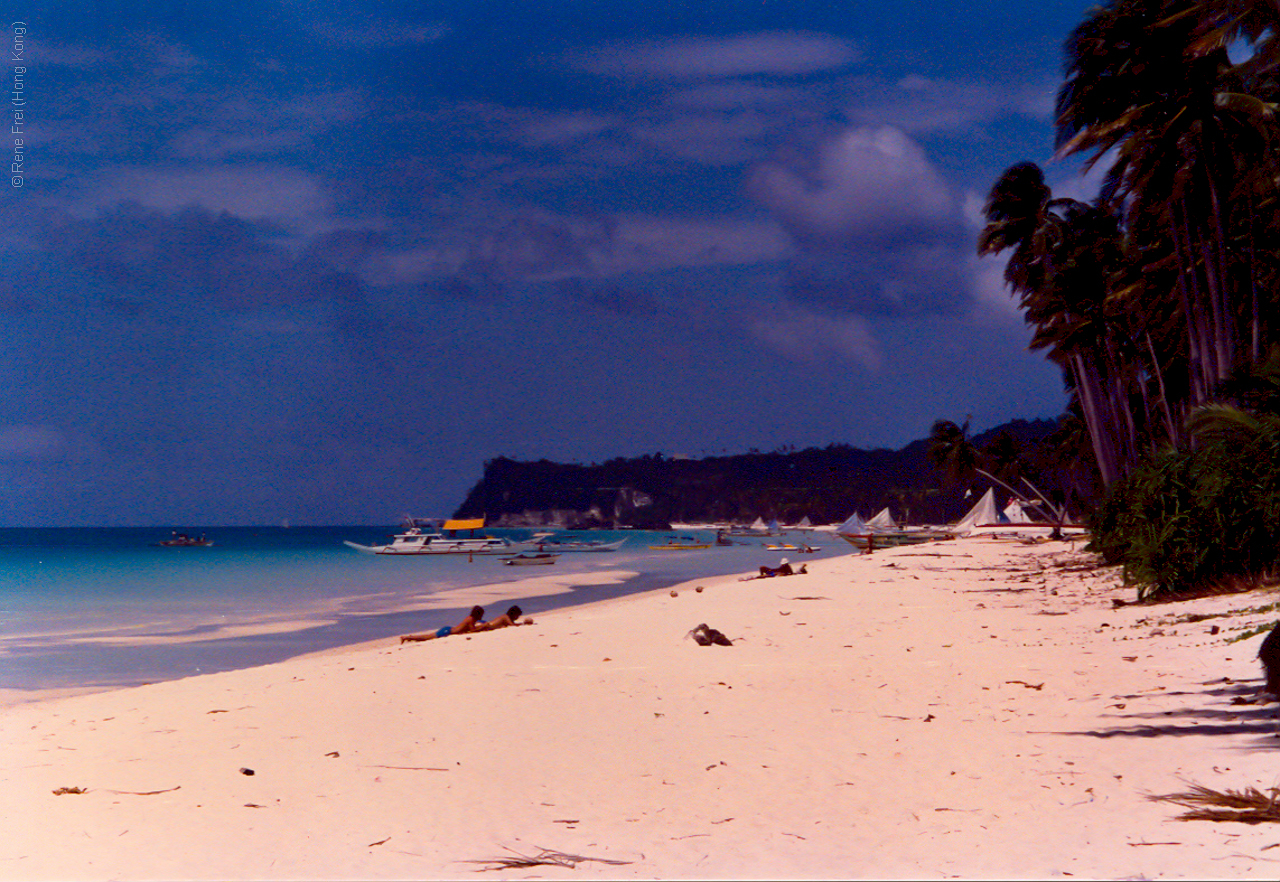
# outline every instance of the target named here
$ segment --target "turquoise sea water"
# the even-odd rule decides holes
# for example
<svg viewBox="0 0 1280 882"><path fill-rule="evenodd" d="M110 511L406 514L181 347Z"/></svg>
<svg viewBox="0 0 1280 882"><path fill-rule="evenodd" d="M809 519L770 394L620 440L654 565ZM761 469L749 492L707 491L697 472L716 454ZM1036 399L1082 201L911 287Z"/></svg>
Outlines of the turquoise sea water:
<svg viewBox="0 0 1280 882"><path fill-rule="evenodd" d="M396 530L391 526L181 528L184 533L205 533L215 544L209 548L163 548L153 544L171 535L168 528L0 529L0 688L29 689L129 685L264 664L304 653L455 623L471 605L408 611L404 609L444 590L511 582L510 597L489 610L492 615L517 602L530 614L656 588L699 577L738 572L748 574L788 553L764 549L761 540L740 540L743 544L682 553L649 550L677 534L711 542L712 532L592 532L590 539L628 539L618 552L565 554L551 567L506 567L494 556L378 556L359 554L341 543L381 544ZM829 534L809 533L789 537L824 547L804 560L849 553L849 546ZM582 584L565 593L540 593L530 578L585 573ZM626 571L624 581L604 577L592 585L591 573ZM490 534L526 538L530 531L490 530Z"/></svg>

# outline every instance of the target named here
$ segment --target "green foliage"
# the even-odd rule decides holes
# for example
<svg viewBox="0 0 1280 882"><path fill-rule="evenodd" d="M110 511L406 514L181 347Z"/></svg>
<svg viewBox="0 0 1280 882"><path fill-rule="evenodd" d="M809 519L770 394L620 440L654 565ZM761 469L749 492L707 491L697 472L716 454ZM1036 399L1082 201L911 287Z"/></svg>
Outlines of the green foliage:
<svg viewBox="0 0 1280 882"><path fill-rule="evenodd" d="M1280 558L1280 454L1280 416L1254 414L1245 419L1231 409L1217 406L1200 410L1190 422L1197 427L1197 446L1190 452L1166 449L1146 461L1110 490L1092 525L1094 536L1093 548L1109 563L1123 565L1126 582L1138 585L1139 599L1170 597L1239 582L1251 584L1274 573Z"/></svg>

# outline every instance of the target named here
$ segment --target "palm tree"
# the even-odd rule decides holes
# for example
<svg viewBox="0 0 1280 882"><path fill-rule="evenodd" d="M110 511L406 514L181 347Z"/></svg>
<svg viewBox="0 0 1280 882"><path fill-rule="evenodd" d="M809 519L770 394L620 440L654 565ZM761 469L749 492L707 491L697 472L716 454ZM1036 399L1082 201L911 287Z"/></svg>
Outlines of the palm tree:
<svg viewBox="0 0 1280 882"><path fill-rule="evenodd" d="M1238 229L1251 218L1239 211L1242 184L1274 191L1274 175L1258 175L1257 167L1275 167L1269 157L1272 107L1249 92L1246 70L1270 70L1273 65L1251 62L1248 69L1232 64L1227 49L1230 39L1275 32L1274 4L1191 2L1187 0L1117 0L1095 11L1073 33L1067 44L1068 76L1058 96L1058 155L1089 153L1088 166L1108 156L1107 181L1100 198L1122 216L1131 241L1130 251L1141 263L1173 253L1178 269L1173 288L1164 293L1166 311L1176 310L1186 333L1191 405L1205 402L1214 386L1229 374L1240 350L1255 356L1262 337L1260 306L1242 310L1241 303L1257 302L1259 291L1238 268L1256 249L1241 253ZM1250 288L1251 297L1241 298L1241 285Z"/></svg>
<svg viewBox="0 0 1280 882"><path fill-rule="evenodd" d="M969 422L967 418L962 426L948 420L938 420L933 424L928 444L928 454L933 464L943 472L945 487L967 486L976 477L979 464L979 452L968 436Z"/></svg>
<svg viewBox="0 0 1280 882"><path fill-rule="evenodd" d="M1078 396L1104 482L1111 484L1136 456L1138 424L1132 413L1131 394L1136 382L1134 347L1110 300L1112 279L1121 265L1121 247L1115 219L1108 211L1069 199L1053 199L1039 166L1025 161L1009 168L993 186L985 208L987 223L979 238L978 253L989 256L1011 248L1004 278L1019 297L1026 319L1035 329L1031 349L1047 349L1050 359L1063 366Z"/></svg>

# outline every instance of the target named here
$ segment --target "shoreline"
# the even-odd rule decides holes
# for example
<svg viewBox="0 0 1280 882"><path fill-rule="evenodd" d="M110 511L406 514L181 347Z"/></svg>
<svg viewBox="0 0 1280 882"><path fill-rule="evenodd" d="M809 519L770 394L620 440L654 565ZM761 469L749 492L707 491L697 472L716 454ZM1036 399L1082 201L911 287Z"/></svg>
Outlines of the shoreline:
<svg viewBox="0 0 1280 882"><path fill-rule="evenodd" d="M0 708L58 697L100 693L264 666L300 658L337 653L382 644L403 634L458 621L472 605L484 605L492 617L513 603L521 604L529 615L583 606L669 588L685 581L683 576L615 568L565 573L533 573L499 582L487 582L402 597L395 605L375 612L342 612L335 605L328 615L321 613L305 618L238 622L209 634L206 627L171 632L141 627L118 630L137 633L91 632L85 635L13 637L6 653L12 656L31 644L48 653L54 652L115 653L134 651L141 653L207 649L217 663L203 663L200 669L163 676L134 677L106 674L107 680L30 687L0 685ZM272 645L294 643L277 649L273 654L234 658L235 651L250 652L255 645ZM574 593L586 589L604 597L574 599ZM81 667L103 670L90 659ZM318 633L304 640L307 631Z"/></svg>
<svg viewBox="0 0 1280 882"><path fill-rule="evenodd" d="M1262 680L1255 654L1262 635L1225 642L1276 616L1265 591L1158 606L1111 605L1133 595L1079 549L978 539L815 561L806 576L743 581L719 576L543 613L529 626L403 646L386 641L316 653L261 667L0 708L0 735L14 752L12 767L0 771L0 802L18 824L0 851L0 879L197 878L465 878L494 858L548 848L578 857L574 875L598 878L1148 877L1273 877L1280 864L1268 826L1176 821L1178 807L1146 799L1196 783L1218 788L1272 787L1276 705L1253 704ZM684 634L702 621L730 636L733 647L699 647ZM535 866L503 876L558 877L559 869Z"/></svg>

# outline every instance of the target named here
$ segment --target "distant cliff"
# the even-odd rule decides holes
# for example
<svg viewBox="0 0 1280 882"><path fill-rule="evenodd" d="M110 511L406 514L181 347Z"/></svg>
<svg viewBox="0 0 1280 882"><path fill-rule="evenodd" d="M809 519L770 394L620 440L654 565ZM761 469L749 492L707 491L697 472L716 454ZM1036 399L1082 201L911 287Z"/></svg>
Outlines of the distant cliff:
<svg viewBox="0 0 1280 882"><path fill-rule="evenodd" d="M938 475L928 457L928 441L918 440L898 450L862 450L845 445L697 459L669 458L658 453L588 465L497 458L486 462L484 473L455 514L455 518L486 517L491 526L626 527L668 529L671 523L750 523L758 517L794 524L806 517L814 524L839 523L856 510L866 518L888 505L896 518L916 523L945 522L959 516L967 505L962 488L942 493ZM972 439L978 446L1001 434L1010 436L1022 449L1030 451L1056 428L1054 421L1019 421L999 427Z"/></svg>

